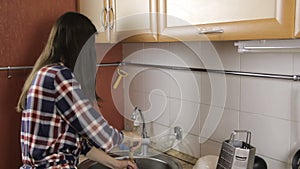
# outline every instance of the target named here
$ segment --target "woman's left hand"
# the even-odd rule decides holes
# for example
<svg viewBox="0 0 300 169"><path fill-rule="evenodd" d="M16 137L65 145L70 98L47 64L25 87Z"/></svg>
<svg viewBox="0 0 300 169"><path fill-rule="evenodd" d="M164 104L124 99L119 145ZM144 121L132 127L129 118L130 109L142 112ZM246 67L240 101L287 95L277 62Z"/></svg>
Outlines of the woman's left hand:
<svg viewBox="0 0 300 169"><path fill-rule="evenodd" d="M123 131L121 132L124 134L124 138L122 144L123 144L127 145L130 149L130 151L134 151L140 147L142 142L142 140L141 135L138 134L133 132Z"/></svg>

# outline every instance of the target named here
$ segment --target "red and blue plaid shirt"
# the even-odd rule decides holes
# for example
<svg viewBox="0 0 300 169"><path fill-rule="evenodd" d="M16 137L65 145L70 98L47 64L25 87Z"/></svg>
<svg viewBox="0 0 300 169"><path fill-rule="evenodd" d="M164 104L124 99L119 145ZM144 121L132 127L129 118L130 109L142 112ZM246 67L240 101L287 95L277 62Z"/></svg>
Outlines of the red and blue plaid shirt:
<svg viewBox="0 0 300 169"><path fill-rule="evenodd" d="M87 153L93 146L103 149L108 150L121 143L123 139L122 133L110 126L100 113L95 110L84 94L70 69L60 65L54 65L41 68L37 73L27 94L25 109L22 113L21 134L21 141L23 168L76 168L78 161L79 155Z"/></svg>

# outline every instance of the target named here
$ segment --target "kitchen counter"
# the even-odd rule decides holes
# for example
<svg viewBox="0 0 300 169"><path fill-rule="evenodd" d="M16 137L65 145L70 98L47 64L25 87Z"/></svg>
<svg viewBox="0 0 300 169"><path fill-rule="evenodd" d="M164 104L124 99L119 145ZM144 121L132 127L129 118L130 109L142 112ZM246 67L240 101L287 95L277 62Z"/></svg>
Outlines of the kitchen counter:
<svg viewBox="0 0 300 169"><path fill-rule="evenodd" d="M171 149L166 152L165 153L165 154L170 156L178 160L181 164L183 169L192 169L194 165L197 161L197 159L193 157L178 151L173 149ZM87 159L86 157L82 156L80 156L79 163L80 163Z"/></svg>
<svg viewBox="0 0 300 169"><path fill-rule="evenodd" d="M173 149L171 149L164 153L172 157L177 159L181 164L183 169L192 169L194 165L195 163L196 165L197 160L196 158L191 156L178 151Z"/></svg>

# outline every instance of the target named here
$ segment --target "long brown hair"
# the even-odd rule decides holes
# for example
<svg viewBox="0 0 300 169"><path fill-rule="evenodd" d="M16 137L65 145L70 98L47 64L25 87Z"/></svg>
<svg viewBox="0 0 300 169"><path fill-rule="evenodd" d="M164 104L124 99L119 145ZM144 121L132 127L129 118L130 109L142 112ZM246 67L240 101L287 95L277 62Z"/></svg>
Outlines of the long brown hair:
<svg viewBox="0 0 300 169"><path fill-rule="evenodd" d="M89 19L85 16L81 14L73 12L67 12L60 17L53 26L50 33L47 43L44 49L40 55L27 79L24 84L22 92L19 99L17 107L17 111L21 112L25 106L25 101L29 89L34 77L38 70L47 65L58 63L62 63L73 71L78 56L83 46L88 39L97 31L95 27Z"/></svg>

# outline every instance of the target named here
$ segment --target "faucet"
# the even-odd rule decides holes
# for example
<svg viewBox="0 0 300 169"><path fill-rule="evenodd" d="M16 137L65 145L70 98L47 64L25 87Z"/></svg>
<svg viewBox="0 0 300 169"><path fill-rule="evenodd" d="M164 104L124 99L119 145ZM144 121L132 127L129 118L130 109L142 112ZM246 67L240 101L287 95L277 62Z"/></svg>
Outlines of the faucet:
<svg viewBox="0 0 300 169"><path fill-rule="evenodd" d="M142 121L142 133L141 131L142 138L147 138L147 133L145 124L145 120L143 115L141 109L137 107L136 108L135 106L134 111L131 116L131 119L134 120L134 126L137 127L139 126L140 122L138 118L139 115Z"/></svg>
<svg viewBox="0 0 300 169"><path fill-rule="evenodd" d="M149 136L147 135L145 119L142 112L140 108L136 107L135 106L133 113L131 114L131 118L134 122L133 123L134 130L137 130L140 125L141 124L142 124L142 128L139 128L141 132L142 140L141 147L141 151L140 155L143 156L149 156L149 151L148 151L150 143L151 143ZM181 127L177 126L175 128L174 126L174 131L175 139L177 140L181 140L182 138L182 131Z"/></svg>
<svg viewBox="0 0 300 169"><path fill-rule="evenodd" d="M131 119L134 120L134 127L136 127L140 126L140 122L141 123L138 118L139 117L141 118L142 122L141 136L142 136L141 150L141 154L139 154L144 156L148 155L148 147L150 143L150 139L148 135L147 134L146 128L145 119L142 112L140 108L136 107L135 107L133 112L131 116Z"/></svg>

